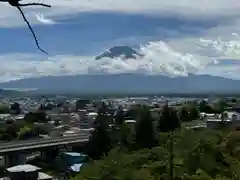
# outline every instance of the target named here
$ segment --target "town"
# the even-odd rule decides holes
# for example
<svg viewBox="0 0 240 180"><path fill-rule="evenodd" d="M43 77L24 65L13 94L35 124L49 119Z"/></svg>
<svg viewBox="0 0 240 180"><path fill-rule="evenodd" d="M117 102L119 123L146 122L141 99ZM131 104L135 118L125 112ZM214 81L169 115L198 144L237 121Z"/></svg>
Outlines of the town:
<svg viewBox="0 0 240 180"><path fill-rule="evenodd" d="M0 153L1 157L0 162L2 178L17 179L26 179L26 175L36 179L66 179L76 176L92 157L101 155L96 155L101 148L95 144L95 152L89 152L94 155L89 159L88 141L94 141L92 137L97 128L96 122L101 113L106 113L104 120L107 125L107 130L110 134L111 138L116 140L120 129L123 122L129 130L129 133L134 134L139 120L137 113L142 107L148 107L153 125L156 129L158 126L158 119L162 116L164 108L168 106L176 111L182 129L202 130L203 129L218 129L221 125L226 129L235 129L240 127L240 109L238 106L239 99L235 98L188 98L159 96L145 97L133 97L94 99L85 99L72 97L58 96L48 98L43 96L41 98L27 97L2 98L0 108L0 141ZM170 126L175 129L179 125L169 120ZM20 178L19 171L26 173ZM146 114L142 115L140 111L140 115L146 118ZM169 128L169 125L163 125L165 128Z"/></svg>

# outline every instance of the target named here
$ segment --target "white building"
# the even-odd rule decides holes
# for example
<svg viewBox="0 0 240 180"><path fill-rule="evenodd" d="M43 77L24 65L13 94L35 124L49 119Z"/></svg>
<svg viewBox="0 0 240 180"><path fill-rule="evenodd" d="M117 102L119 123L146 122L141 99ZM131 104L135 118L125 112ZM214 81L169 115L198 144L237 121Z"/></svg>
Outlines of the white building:
<svg viewBox="0 0 240 180"><path fill-rule="evenodd" d="M236 111L227 111L223 112L226 114L227 119L228 119L232 121L240 121L240 113Z"/></svg>
<svg viewBox="0 0 240 180"><path fill-rule="evenodd" d="M213 115L207 116L209 115L205 114L205 117L207 121L207 127L210 128L214 128L219 127L220 123L222 122L226 125L228 125L228 127L235 127L240 125L240 112L233 110L229 110L231 111L225 111L223 114L223 118L221 114L218 114L214 116Z"/></svg>

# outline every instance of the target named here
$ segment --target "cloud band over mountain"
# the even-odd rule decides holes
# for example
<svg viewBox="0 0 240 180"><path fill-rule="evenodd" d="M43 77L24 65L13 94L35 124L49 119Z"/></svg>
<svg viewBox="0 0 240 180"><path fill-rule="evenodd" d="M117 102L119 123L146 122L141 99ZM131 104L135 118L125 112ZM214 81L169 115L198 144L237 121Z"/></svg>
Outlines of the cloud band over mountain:
<svg viewBox="0 0 240 180"><path fill-rule="evenodd" d="M187 76L189 73L194 74L203 74L207 72L214 75L221 75L221 72L225 72L226 66L222 66L220 57L226 59L230 57L236 59L233 61L238 62L239 46L239 41L217 41L202 39L198 39L194 42L188 42L193 46L190 52L184 53L176 50L166 43L162 41L150 42L139 47L139 53L144 56L136 56L136 59L125 59L120 57L112 59L110 58L103 58L99 60L95 60L96 57L64 55L53 56L46 59L43 58L45 57L28 54L15 54L0 56L0 60L1 64L0 69L1 78L0 81L6 81L31 77L47 76L49 75L58 76L65 75L88 74L99 74L106 73L110 74L127 73L136 73L173 76ZM239 69L234 65L228 65L228 70L233 72L224 75L232 77Z"/></svg>

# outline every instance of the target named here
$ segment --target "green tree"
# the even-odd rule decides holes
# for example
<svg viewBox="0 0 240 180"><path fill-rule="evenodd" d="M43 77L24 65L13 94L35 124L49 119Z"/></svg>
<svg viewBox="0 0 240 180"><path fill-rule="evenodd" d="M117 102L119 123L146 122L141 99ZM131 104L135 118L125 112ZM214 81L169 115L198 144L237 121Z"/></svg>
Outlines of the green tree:
<svg viewBox="0 0 240 180"><path fill-rule="evenodd" d="M130 150L134 148L134 143L135 143L134 139L134 135L132 133L130 129L127 125L128 124L123 123L120 128L119 137L118 139L120 144L121 149L125 149Z"/></svg>
<svg viewBox="0 0 240 180"><path fill-rule="evenodd" d="M10 108L6 105L0 105L0 114L9 114L10 112Z"/></svg>
<svg viewBox="0 0 240 180"><path fill-rule="evenodd" d="M188 109L184 106L182 107L181 108L179 114L180 119L182 122L186 122L190 121L189 113Z"/></svg>
<svg viewBox="0 0 240 180"><path fill-rule="evenodd" d="M87 147L87 152L90 157L94 159L98 159L107 154L111 147L111 139L109 135L107 120L108 119L107 110L107 109L104 103L100 107L98 112L98 116L96 118L94 125L95 128L90 137Z"/></svg>
<svg viewBox="0 0 240 180"><path fill-rule="evenodd" d="M25 115L24 120L26 122L30 124L37 122L40 123L45 123L49 121L49 118L48 118L46 113L43 111L37 111L35 112L29 112L29 113Z"/></svg>
<svg viewBox="0 0 240 180"><path fill-rule="evenodd" d="M5 123L8 125L14 124L15 121L11 119L8 119L8 121L7 119Z"/></svg>
<svg viewBox="0 0 240 180"><path fill-rule="evenodd" d="M168 106L168 104L166 104L163 108L160 116L159 125L158 127L161 132L171 132L169 135L169 141L168 145L169 147L168 152L169 150L169 157L168 155L169 160L168 173L168 179L170 180L174 180L174 173L173 175L174 169L173 170L174 166L174 131L175 129L180 128L180 120L176 110Z"/></svg>
<svg viewBox="0 0 240 180"><path fill-rule="evenodd" d="M200 117L200 113L196 105L194 104L189 104L188 108L189 110L190 121L191 120L196 120Z"/></svg>
<svg viewBox="0 0 240 180"><path fill-rule="evenodd" d="M204 100L202 100L199 105L199 110L200 112L209 113L215 113L215 109L211 106Z"/></svg>
<svg viewBox="0 0 240 180"><path fill-rule="evenodd" d="M10 109L11 113L17 115L21 113L21 111L20 104L16 102L14 103L10 106Z"/></svg>
<svg viewBox="0 0 240 180"><path fill-rule="evenodd" d="M5 141L9 141L13 140L13 136L12 138L11 134L5 133L0 136L0 140Z"/></svg>
<svg viewBox="0 0 240 180"><path fill-rule="evenodd" d="M220 113L224 112L224 111L227 107L228 106L226 102L227 101L221 100L220 100L215 104L214 109L217 110L215 111Z"/></svg>
<svg viewBox="0 0 240 180"><path fill-rule="evenodd" d="M200 117L200 113L196 105L194 104L189 104L182 106L179 113L180 119L183 122L187 122L191 121L196 120Z"/></svg>
<svg viewBox="0 0 240 180"><path fill-rule="evenodd" d="M86 99L80 99L76 101L76 111L78 111L80 109L84 109L87 105L87 104L91 103L91 101Z"/></svg>
<svg viewBox="0 0 240 180"><path fill-rule="evenodd" d="M5 133L11 135L11 137L15 139L16 137L17 139L18 134L17 136L17 132L18 132L20 128L17 126L18 125L14 123L14 124L7 125L5 131Z"/></svg>
<svg viewBox="0 0 240 180"><path fill-rule="evenodd" d="M170 141L174 147L174 152L172 147L167 146L168 144L167 140L173 136L164 136L164 141L159 142L159 145L150 149L147 148L129 152L123 151L119 148L115 148L108 153L103 159L91 162L82 168L80 173L73 179L76 180L144 180L170 180L168 179L180 180L240 180L240 175L239 150L235 148L239 147L239 134L235 132L230 134L206 129L197 131L183 129L175 132L174 130L174 141ZM168 135L173 133L163 133ZM163 137L162 133L160 135L162 139Z"/></svg>
<svg viewBox="0 0 240 180"><path fill-rule="evenodd" d="M138 115L140 110L141 110L141 105L140 104L136 104L131 106L130 107L127 111L125 117L125 118L129 120L130 118L130 120L133 119L135 120L136 119Z"/></svg>
<svg viewBox="0 0 240 180"><path fill-rule="evenodd" d="M154 146L155 144L155 133L153 125L153 119L151 115L150 109L146 106L142 106L139 114L139 118L137 119L136 126L136 144L138 148L150 148Z"/></svg>
<svg viewBox="0 0 240 180"><path fill-rule="evenodd" d="M38 135L42 134L46 134L49 132L45 129L44 128L43 126L36 125L32 125L31 128L34 133L34 134Z"/></svg>
<svg viewBox="0 0 240 180"><path fill-rule="evenodd" d="M124 112L120 106L119 109L117 111L114 120L115 118L115 124L118 125L122 125L124 122L125 115Z"/></svg>
<svg viewBox="0 0 240 180"><path fill-rule="evenodd" d="M26 127L21 128L18 133L18 139L21 140L26 140L37 136L38 135L36 131L33 131L33 128L28 126L24 126Z"/></svg>
<svg viewBox="0 0 240 180"><path fill-rule="evenodd" d="M167 105L164 105L163 109L162 109L159 121L158 128L161 132L166 132L173 131L178 128L180 128L180 120L179 118L176 110L170 107L166 104Z"/></svg>

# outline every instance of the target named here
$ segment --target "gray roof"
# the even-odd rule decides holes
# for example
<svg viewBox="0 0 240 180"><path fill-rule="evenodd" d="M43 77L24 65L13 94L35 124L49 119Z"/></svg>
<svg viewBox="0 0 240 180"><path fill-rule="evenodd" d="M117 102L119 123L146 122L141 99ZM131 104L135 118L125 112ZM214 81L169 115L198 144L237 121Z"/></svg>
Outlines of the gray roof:
<svg viewBox="0 0 240 180"><path fill-rule="evenodd" d="M19 165L11 167L6 169L8 172L31 172L36 171L42 169L40 168L29 164L25 164L23 165Z"/></svg>

